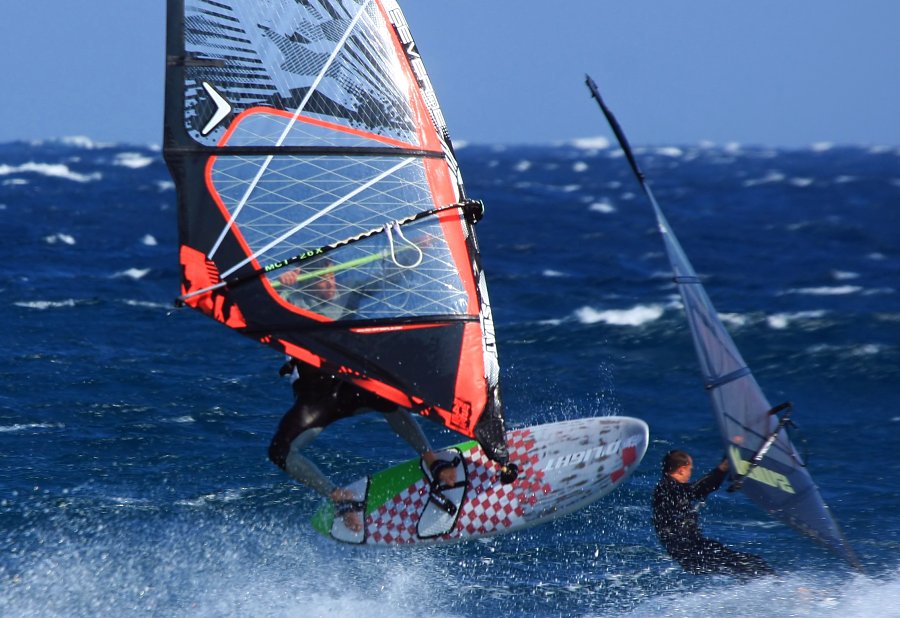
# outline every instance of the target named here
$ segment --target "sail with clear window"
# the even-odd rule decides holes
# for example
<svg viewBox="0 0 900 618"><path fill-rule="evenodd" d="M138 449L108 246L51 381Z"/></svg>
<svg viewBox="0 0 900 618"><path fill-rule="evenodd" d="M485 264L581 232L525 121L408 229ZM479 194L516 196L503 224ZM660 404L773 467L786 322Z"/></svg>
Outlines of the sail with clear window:
<svg viewBox="0 0 900 618"><path fill-rule="evenodd" d="M410 408L466 436L476 436L476 427L503 424L498 388L499 370L490 306L473 225L482 215L481 203L468 200L437 99L401 11L393 0L168 0L164 155L177 188L182 289L179 301L249 337L312 366L323 368L402 407ZM478 434L502 440L502 430Z"/></svg>

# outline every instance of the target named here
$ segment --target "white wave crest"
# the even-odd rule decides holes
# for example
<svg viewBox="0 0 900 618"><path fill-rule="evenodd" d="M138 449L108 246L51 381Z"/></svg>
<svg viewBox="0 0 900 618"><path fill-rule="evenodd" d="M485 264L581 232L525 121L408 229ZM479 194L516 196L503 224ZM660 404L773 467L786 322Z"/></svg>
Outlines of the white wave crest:
<svg viewBox="0 0 900 618"><path fill-rule="evenodd" d="M860 276L858 273L850 271L838 271L836 270L831 272L831 275L834 279L839 281L856 279Z"/></svg>
<svg viewBox="0 0 900 618"><path fill-rule="evenodd" d="M66 427L61 423L28 423L24 424L17 424L5 426L0 426L0 433L10 433L34 430L39 429L57 429Z"/></svg>
<svg viewBox="0 0 900 618"><path fill-rule="evenodd" d="M120 271L111 276L114 278L130 278L134 280L138 280L142 278L148 274L152 270L148 268L142 269L134 268L130 268L123 271Z"/></svg>
<svg viewBox="0 0 900 618"><path fill-rule="evenodd" d="M41 310L45 310L55 308L62 308L75 307L78 302L74 299L69 299L62 301L23 301L15 302L14 305L25 308Z"/></svg>
<svg viewBox="0 0 900 618"><path fill-rule="evenodd" d="M610 214L615 212L616 208L612 204L605 200L599 202L595 202L590 205L589 210L593 212L597 212L605 214Z"/></svg>
<svg viewBox="0 0 900 618"><path fill-rule="evenodd" d="M794 288L787 291L786 294L814 295L817 296L830 296L854 294L861 292L863 288L859 286L847 285L841 286L824 286L801 288Z"/></svg>
<svg viewBox="0 0 900 618"><path fill-rule="evenodd" d="M35 173L50 177L62 178L68 180L83 183L100 180L103 176L98 172L87 174L82 174L71 171L67 165L61 164L53 164L32 162L28 162L18 166L0 165L0 176L5 176L24 173Z"/></svg>
<svg viewBox="0 0 900 618"><path fill-rule="evenodd" d="M859 357L879 355L886 350L887 346L875 343L873 344L864 344L853 347L850 351L850 355Z"/></svg>
<svg viewBox="0 0 900 618"><path fill-rule="evenodd" d="M654 150L655 154L668 157L675 158L679 158L684 155L684 151L677 147L661 147Z"/></svg>
<svg viewBox="0 0 900 618"><path fill-rule="evenodd" d="M576 161L572 166L572 170L577 173L581 173L587 171L589 168L588 164L582 161Z"/></svg>
<svg viewBox="0 0 900 618"><path fill-rule="evenodd" d="M724 323L733 327L742 327L746 325L749 320L747 316L733 313L719 313L718 316L722 321Z"/></svg>
<svg viewBox="0 0 900 618"><path fill-rule="evenodd" d="M59 233L47 236L43 239L49 244L62 243L68 245L74 245L76 242L74 237L68 234Z"/></svg>
<svg viewBox="0 0 900 618"><path fill-rule="evenodd" d="M816 310L814 311L807 311L791 313L784 313L774 314L767 317L767 323L770 328L780 330L787 328L793 322L800 320L820 319L825 316L825 310Z"/></svg>
<svg viewBox="0 0 900 618"><path fill-rule="evenodd" d="M155 302L140 300L130 299L126 299L121 302L129 306L156 309L171 309L172 305L170 304Z"/></svg>
<svg viewBox="0 0 900 618"><path fill-rule="evenodd" d="M141 240L141 244L148 246L157 246L158 242L155 237L147 233Z"/></svg>
<svg viewBox="0 0 900 618"><path fill-rule="evenodd" d="M103 147L103 145L96 142L86 136L68 136L60 138L56 141L62 144L73 147L91 150Z"/></svg>
<svg viewBox="0 0 900 618"><path fill-rule="evenodd" d="M608 138L601 136L596 136L594 137L576 138L570 143L576 148L588 150L601 150L609 148L610 142Z"/></svg>
<svg viewBox="0 0 900 618"><path fill-rule="evenodd" d="M114 165L125 167L132 169L138 169L146 167L152 164L154 159L143 154L135 152L124 152L118 154L113 162Z"/></svg>
<svg viewBox="0 0 900 618"><path fill-rule="evenodd" d="M591 307L583 307L575 310L575 316L578 321L584 324L592 324L600 322L615 326L639 326L659 319L664 314L664 308L660 305L639 305L629 309L619 310L597 310Z"/></svg>
<svg viewBox="0 0 900 618"><path fill-rule="evenodd" d="M748 180L743 182L743 187L752 187L767 184L777 183L785 181L786 177L783 173L776 171L769 171L765 176L761 178Z"/></svg>
<svg viewBox="0 0 900 618"><path fill-rule="evenodd" d="M829 344L819 344L808 347L807 350L810 354L832 354L837 353L842 356L859 358L879 355L887 350L888 346L877 343L868 343L855 345L845 346Z"/></svg>

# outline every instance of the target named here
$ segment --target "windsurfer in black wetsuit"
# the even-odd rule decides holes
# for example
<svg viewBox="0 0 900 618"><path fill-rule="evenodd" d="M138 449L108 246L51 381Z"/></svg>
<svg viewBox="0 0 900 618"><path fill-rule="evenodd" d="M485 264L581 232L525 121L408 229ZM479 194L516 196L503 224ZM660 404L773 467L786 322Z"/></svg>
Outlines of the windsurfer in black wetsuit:
<svg viewBox="0 0 900 618"><path fill-rule="evenodd" d="M688 453L678 450L672 450L664 458L662 464L662 477L655 488L653 498L653 523L660 542L666 550L686 571L697 574L723 573L744 576L767 575L775 572L762 558L751 554L733 551L716 541L704 537L700 529L698 507L701 500L720 487L725 478L728 468L728 458L723 459L717 467L693 484L689 483L692 472L692 459Z"/></svg>
<svg viewBox="0 0 900 618"><path fill-rule="evenodd" d="M282 369L282 375L291 375L295 402L281 420L269 448L269 458L296 480L334 501L336 513L341 516L347 528L355 533L361 530L363 505L347 490L336 487L315 464L300 453L332 422L369 410L383 413L390 426L422 457L432 476L441 486L450 487L456 483L456 471L453 465L438 458L432 450L425 435L410 412L333 374L290 358ZM360 286L338 285L334 273L322 268L319 277L304 281L299 267L279 275L277 282L290 302L336 319L346 314L348 301L342 298L339 289L351 290ZM502 418L498 414L486 413L475 428L476 437L489 457L501 464L501 482L512 482L517 472L514 464L509 463ZM500 406L498 392L491 391L491 411Z"/></svg>
<svg viewBox="0 0 900 618"><path fill-rule="evenodd" d="M437 458L421 428L409 412L392 403L335 376L290 358L281 371L282 375L290 375L295 402L282 418L268 449L269 458L293 478L333 501L347 528L355 532L361 531L362 523L360 515L364 505L354 501L351 493L334 485L311 460L300 454L300 450L307 446L332 422L369 410L381 412L394 431L410 444L430 468L433 477L446 487L456 483L455 467Z"/></svg>

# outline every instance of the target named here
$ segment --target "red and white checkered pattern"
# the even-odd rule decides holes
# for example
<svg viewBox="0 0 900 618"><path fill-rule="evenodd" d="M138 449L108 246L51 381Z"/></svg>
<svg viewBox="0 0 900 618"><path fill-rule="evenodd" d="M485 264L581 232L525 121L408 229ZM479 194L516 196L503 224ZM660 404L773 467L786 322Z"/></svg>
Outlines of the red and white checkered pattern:
<svg viewBox="0 0 900 618"><path fill-rule="evenodd" d="M470 488L466 495L471 497L463 502L457 522L452 532L443 536L442 540L459 539L474 535L485 535L502 531L510 527L522 517L527 506L534 505L540 493L550 493L551 487L543 481L543 472L532 469L538 460L536 454L528 455L534 445L528 429L511 432L507 437L510 460L519 467L519 477L513 483L504 485L499 480L499 466L488 458L477 445L464 453ZM366 542L372 544L407 544L421 541L416 533L418 519L425 506L429 494L427 481L423 477L366 519Z"/></svg>

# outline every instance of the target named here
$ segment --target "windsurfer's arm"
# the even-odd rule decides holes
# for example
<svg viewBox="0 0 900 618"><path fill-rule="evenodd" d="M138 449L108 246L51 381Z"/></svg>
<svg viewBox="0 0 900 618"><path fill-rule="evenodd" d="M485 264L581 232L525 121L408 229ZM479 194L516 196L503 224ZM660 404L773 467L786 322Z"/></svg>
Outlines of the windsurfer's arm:
<svg viewBox="0 0 900 618"><path fill-rule="evenodd" d="M727 460L725 460L695 483L690 486L695 499L702 499L719 488L725 479L727 470Z"/></svg>
<svg viewBox="0 0 900 618"><path fill-rule="evenodd" d="M282 273L277 277L277 281L280 285L292 288L296 287L300 289L302 283L302 288L322 300L332 300L336 295L336 286L334 273L326 267L317 271L312 271L308 274L303 275L302 269L298 268L291 268Z"/></svg>

